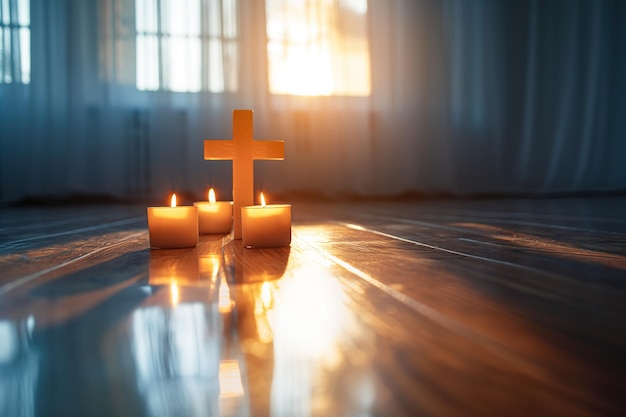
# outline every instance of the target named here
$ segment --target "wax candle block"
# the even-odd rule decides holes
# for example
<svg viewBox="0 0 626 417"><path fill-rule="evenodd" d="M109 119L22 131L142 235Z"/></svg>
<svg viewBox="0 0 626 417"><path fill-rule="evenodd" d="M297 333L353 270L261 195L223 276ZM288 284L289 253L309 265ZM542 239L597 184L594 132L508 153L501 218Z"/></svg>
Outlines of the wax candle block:
<svg viewBox="0 0 626 417"><path fill-rule="evenodd" d="M198 245L198 208L194 206L182 206L176 207L176 202L175 195L173 195L171 207L148 207L147 212L150 244L151 248L167 249L191 247Z"/></svg>
<svg viewBox="0 0 626 417"><path fill-rule="evenodd" d="M233 210L233 204L229 201L216 201L214 190L211 188L209 192L209 201L199 202L194 202L194 206L198 207L198 218L199 234L223 234L230 233L232 228Z"/></svg>
<svg viewBox="0 0 626 417"><path fill-rule="evenodd" d="M290 245L291 239L291 205L286 204L274 205L265 205L262 196L262 205L258 206L250 206L242 207L241 211L242 225L242 237L244 246L253 248L276 247L286 246Z"/></svg>

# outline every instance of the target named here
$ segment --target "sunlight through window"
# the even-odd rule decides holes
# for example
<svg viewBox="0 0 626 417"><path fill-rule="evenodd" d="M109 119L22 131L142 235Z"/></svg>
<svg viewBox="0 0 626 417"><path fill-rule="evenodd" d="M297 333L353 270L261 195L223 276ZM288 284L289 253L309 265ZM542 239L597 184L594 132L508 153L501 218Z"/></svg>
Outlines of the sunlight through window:
<svg viewBox="0 0 626 417"><path fill-rule="evenodd" d="M268 41L269 83L270 93L277 94L316 96L340 95L349 96L368 96L370 92L370 62L367 32L367 0L266 0L267 21L266 26Z"/></svg>
<svg viewBox="0 0 626 417"><path fill-rule="evenodd" d="M30 84L30 79L31 62L30 59L30 0L0 0L0 83L13 83Z"/></svg>
<svg viewBox="0 0 626 417"><path fill-rule="evenodd" d="M138 90L165 90L181 92L194 92L205 90L218 93L237 90L237 67L238 53L236 39L237 35L236 0L135 0L136 47L136 82Z"/></svg>

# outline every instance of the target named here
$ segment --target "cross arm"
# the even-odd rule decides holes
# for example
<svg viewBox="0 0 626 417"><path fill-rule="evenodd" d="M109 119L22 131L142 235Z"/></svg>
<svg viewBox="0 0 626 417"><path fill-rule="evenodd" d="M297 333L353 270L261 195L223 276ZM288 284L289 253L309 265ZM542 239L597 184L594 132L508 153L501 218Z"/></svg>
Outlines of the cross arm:
<svg viewBox="0 0 626 417"><path fill-rule="evenodd" d="M284 160L284 141L277 141L261 140L254 142L255 146L252 148L252 159L257 160Z"/></svg>
<svg viewBox="0 0 626 417"><path fill-rule="evenodd" d="M235 154L235 148L233 140L204 140L204 160L230 160L234 158Z"/></svg>

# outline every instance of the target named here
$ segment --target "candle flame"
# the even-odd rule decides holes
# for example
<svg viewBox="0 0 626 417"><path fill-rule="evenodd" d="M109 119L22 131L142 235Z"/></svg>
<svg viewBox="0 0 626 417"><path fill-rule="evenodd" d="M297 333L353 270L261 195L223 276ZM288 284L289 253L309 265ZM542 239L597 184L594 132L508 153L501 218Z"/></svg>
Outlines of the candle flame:
<svg viewBox="0 0 626 417"><path fill-rule="evenodd" d="M213 188L211 188L208 193L208 198L209 202L214 203L216 202L216 198L215 193Z"/></svg>
<svg viewBox="0 0 626 417"><path fill-rule="evenodd" d="M263 193L261 193L260 198L262 207L265 207L266 205L266 203Z"/></svg>
<svg viewBox="0 0 626 417"><path fill-rule="evenodd" d="M171 198L171 207L176 207L177 202L176 198L176 194L174 193Z"/></svg>

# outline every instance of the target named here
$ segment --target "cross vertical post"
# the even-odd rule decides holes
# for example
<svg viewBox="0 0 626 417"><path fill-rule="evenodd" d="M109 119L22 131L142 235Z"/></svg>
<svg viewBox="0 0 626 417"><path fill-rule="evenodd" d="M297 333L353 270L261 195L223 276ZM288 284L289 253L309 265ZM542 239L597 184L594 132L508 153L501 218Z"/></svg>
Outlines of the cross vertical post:
<svg viewBox="0 0 626 417"><path fill-rule="evenodd" d="M241 220L241 207L254 204L254 160L284 160L284 141L253 140L253 110L233 110L233 117L232 140L204 140L204 160L232 160L233 172L233 195L234 239L242 239Z"/></svg>

